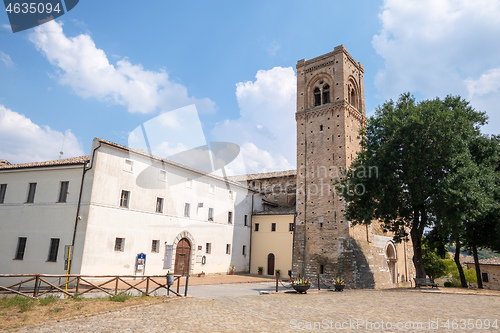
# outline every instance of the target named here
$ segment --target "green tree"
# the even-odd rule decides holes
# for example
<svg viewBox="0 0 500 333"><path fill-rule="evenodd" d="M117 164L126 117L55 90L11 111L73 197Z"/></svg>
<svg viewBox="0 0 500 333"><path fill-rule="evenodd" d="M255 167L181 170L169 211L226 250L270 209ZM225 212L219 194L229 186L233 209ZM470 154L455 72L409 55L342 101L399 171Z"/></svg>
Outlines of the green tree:
<svg viewBox="0 0 500 333"><path fill-rule="evenodd" d="M340 183L338 188L346 203L346 217L354 223L370 224L374 220L382 221L385 230L393 232L395 241L400 241L409 235L412 241L414 255L413 259L417 278L424 278L426 273L422 257L422 239L425 228L434 226L436 205L434 201L441 192L441 184L447 175L453 168L454 159L468 149L468 142L479 135L479 125L483 125L486 119L483 113L477 112L464 100L459 97L448 96L443 101L438 98L417 103L410 93L402 94L397 103L390 101L377 108L375 116L369 119L367 127L362 133L361 151ZM366 169L375 167L378 171L376 177L367 177Z"/></svg>
<svg viewBox="0 0 500 333"><path fill-rule="evenodd" d="M447 275L450 273L442 258L438 254L436 249L431 247L428 240L424 237L424 241L422 245L423 260L426 273L433 280Z"/></svg>

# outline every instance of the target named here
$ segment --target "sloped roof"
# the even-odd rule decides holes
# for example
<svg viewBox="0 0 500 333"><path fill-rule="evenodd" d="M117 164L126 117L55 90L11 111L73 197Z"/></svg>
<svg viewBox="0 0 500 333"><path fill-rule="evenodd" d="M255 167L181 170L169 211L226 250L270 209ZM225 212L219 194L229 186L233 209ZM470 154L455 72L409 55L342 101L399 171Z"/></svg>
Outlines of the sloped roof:
<svg viewBox="0 0 500 333"><path fill-rule="evenodd" d="M261 179L274 178L293 176L296 176L296 170L288 170L286 171L280 171L264 173L250 174L246 175L228 176L228 178L234 181L239 182L244 181Z"/></svg>
<svg viewBox="0 0 500 333"><path fill-rule="evenodd" d="M81 156L70 158L39 162L35 162L19 164L0 164L0 170L15 169L33 168L40 167L46 167L57 166L72 165L87 164L90 160L90 155L84 155L86 156Z"/></svg>

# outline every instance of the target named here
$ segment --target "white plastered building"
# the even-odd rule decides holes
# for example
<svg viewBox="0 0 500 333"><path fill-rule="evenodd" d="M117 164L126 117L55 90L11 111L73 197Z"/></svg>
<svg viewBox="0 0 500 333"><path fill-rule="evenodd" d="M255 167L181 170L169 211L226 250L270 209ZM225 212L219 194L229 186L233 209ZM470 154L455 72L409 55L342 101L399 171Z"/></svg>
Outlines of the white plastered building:
<svg viewBox="0 0 500 333"><path fill-rule="evenodd" d="M163 275L169 271L184 275L202 273L227 273L231 265L241 272L249 272L251 221L253 212L262 210L262 197L241 184L136 150L97 138L93 142L91 155L45 162L13 165L6 163L0 164L0 252L0 274L64 274L65 251L66 245L72 245L71 273L89 275ZM145 264L138 260L145 254Z"/></svg>

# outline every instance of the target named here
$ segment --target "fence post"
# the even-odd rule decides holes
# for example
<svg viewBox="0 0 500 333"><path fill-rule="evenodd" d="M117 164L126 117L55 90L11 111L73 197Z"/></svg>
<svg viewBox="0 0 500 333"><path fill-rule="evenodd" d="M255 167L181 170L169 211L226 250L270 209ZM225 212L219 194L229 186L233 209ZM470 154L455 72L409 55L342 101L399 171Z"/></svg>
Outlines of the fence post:
<svg viewBox="0 0 500 333"><path fill-rule="evenodd" d="M34 289L33 296L35 298L37 297L38 289L39 277L38 273L36 276Z"/></svg>
<svg viewBox="0 0 500 333"><path fill-rule="evenodd" d="M146 295L149 296L149 291L148 293L149 287L149 277L150 276L146 277Z"/></svg>
<svg viewBox="0 0 500 333"><path fill-rule="evenodd" d="M188 288L188 284L189 276L190 275L186 276L185 292L185 297L187 297Z"/></svg>
<svg viewBox="0 0 500 333"><path fill-rule="evenodd" d="M117 276L115 279L116 283L115 284L115 295L117 295L118 285L118 283L119 281Z"/></svg>
<svg viewBox="0 0 500 333"><path fill-rule="evenodd" d="M180 281L181 277L180 276L177 280L177 294L179 294L180 288Z"/></svg>
<svg viewBox="0 0 500 333"><path fill-rule="evenodd" d="M276 278L276 292L278 292L278 291L279 285L278 287L279 274L275 274Z"/></svg>

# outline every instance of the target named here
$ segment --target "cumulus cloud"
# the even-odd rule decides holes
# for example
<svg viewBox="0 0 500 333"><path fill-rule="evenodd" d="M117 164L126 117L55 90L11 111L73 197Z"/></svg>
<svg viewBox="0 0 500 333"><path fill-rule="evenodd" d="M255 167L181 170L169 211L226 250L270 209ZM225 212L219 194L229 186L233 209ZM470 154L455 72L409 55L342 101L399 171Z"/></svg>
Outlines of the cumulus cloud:
<svg viewBox="0 0 500 333"><path fill-rule="evenodd" d="M64 34L62 22L51 21L35 28L29 39L40 52L44 54L51 64L58 68L57 76L61 84L69 86L78 95L84 98L93 98L127 107L129 112L150 113L158 110L166 111L195 103L201 112L209 113L215 111L215 104L209 98L197 99L189 95L186 87L171 80L166 71L152 71L144 69L141 64L133 64L127 59L122 59L113 64L109 60L105 52L97 47L89 34L81 34L75 37L69 37Z"/></svg>
<svg viewBox="0 0 500 333"><path fill-rule="evenodd" d="M385 61L384 67L377 73L375 83L383 99L395 98L404 91L410 91L424 98L432 98L449 94L459 94L466 98L470 98L476 108L480 103L490 115L490 122L499 121L498 115L492 112L498 108L493 104L486 104L477 98L486 91L498 91L498 69L500 65L500 44L495 42L500 34L500 3L496 0L385 0L379 17L382 25L380 32L373 37L372 44L376 51Z"/></svg>
<svg viewBox="0 0 500 333"><path fill-rule="evenodd" d="M84 155L81 145L75 136L70 130L66 130L64 133L53 130L47 126L39 126L23 115L15 112L0 104L0 142L3 142L0 146L0 159L5 159L12 163L23 163L37 161L54 160L58 158L64 141L64 153L63 158L67 158Z"/></svg>
<svg viewBox="0 0 500 333"><path fill-rule="evenodd" d="M212 137L219 141L229 141L240 145L245 162L246 172L253 173L295 169L296 153L296 130L294 117L296 98L296 77L294 71L291 67L286 68L276 67L270 70L258 70L255 81L241 82L236 85L236 95L240 111L240 118L233 120L226 120L216 125L212 132ZM241 165L233 170L241 173Z"/></svg>
<svg viewBox="0 0 500 333"><path fill-rule="evenodd" d="M7 54L1 51L0 52L0 61L4 63L6 65L4 66L10 67L14 66L14 64L10 56Z"/></svg>

